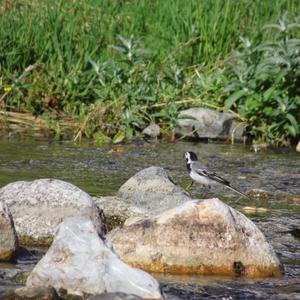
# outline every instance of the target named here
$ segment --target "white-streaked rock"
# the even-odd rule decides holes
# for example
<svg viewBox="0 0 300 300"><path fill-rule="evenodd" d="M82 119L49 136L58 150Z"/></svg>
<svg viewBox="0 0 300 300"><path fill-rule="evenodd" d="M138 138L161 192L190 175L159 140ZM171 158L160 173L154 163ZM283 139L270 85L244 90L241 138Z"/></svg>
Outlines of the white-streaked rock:
<svg viewBox="0 0 300 300"><path fill-rule="evenodd" d="M63 288L70 294L80 295L87 294L97 294L107 292L120 292L137 295L144 298L162 299L158 282L151 276L145 272L131 267L119 259L117 255L107 245L99 236L93 223L88 219L76 217L67 219L60 225L59 230L51 246L46 254L36 266L30 275L27 280L27 287L33 287L51 285L58 291Z"/></svg>
<svg viewBox="0 0 300 300"><path fill-rule="evenodd" d="M245 275L251 277L278 276L282 271L281 265L272 247L255 224L241 213L226 205L218 199L207 199L205 200L192 200L152 218L137 222L111 231L108 236L112 243L115 250L124 261L134 266L153 272L164 272L182 274Z"/></svg>
<svg viewBox="0 0 300 300"><path fill-rule="evenodd" d="M102 222L100 218L98 209L93 199L86 193L77 187L67 182L54 179L40 179L30 182L20 181L11 183L0 189L0 200L7 204L12 214L14 220L15 226L20 242L25 245L32 245L47 246L51 244L58 225L67 217L78 216L82 216L90 218L96 225L100 233Z"/></svg>
<svg viewBox="0 0 300 300"><path fill-rule="evenodd" d="M9 261L14 255L17 249L18 243L17 237L12 216L7 205L2 201L0 201L0 261Z"/></svg>
<svg viewBox="0 0 300 300"><path fill-rule="evenodd" d="M129 179L122 185L117 193L118 197L122 198L129 203L143 209L148 215L154 215L163 211L174 207L190 199L185 191L180 187L174 184L163 168L154 166L141 170Z"/></svg>

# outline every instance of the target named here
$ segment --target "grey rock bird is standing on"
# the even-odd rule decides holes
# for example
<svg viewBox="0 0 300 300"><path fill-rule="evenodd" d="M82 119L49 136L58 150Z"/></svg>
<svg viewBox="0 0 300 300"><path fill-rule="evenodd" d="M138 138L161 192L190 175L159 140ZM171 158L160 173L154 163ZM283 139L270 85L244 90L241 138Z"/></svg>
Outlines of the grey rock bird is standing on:
<svg viewBox="0 0 300 300"><path fill-rule="evenodd" d="M186 165L189 172L190 177L195 181L201 184L208 186L220 184L235 192L244 197L249 198L249 197L235 188L231 186L230 182L223 178L219 176L215 173L207 169L198 159L197 155L193 152L185 152Z"/></svg>

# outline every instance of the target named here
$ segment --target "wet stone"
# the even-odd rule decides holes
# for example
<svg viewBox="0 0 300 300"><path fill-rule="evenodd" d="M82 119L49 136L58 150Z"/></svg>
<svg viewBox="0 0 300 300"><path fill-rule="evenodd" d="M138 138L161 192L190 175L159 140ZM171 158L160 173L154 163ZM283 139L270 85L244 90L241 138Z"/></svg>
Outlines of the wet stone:
<svg viewBox="0 0 300 300"><path fill-rule="evenodd" d="M154 217L131 223L130 225L115 229L108 234L114 248L123 260L132 265L153 272L177 274L222 275L257 277L266 277L281 276L283 269L272 247L258 228L245 216L217 199L206 199L204 200L190 200L179 206Z"/></svg>

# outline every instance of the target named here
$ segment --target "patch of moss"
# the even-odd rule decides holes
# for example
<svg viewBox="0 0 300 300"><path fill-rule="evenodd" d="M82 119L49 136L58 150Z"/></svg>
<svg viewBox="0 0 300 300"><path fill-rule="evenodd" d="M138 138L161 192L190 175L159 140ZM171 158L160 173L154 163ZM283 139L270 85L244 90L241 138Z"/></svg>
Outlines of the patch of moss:
<svg viewBox="0 0 300 300"><path fill-rule="evenodd" d="M53 240L53 237L47 236L49 237L39 238L37 239L27 235L21 235L17 238L19 238L19 244L24 246L35 247L48 247L52 244Z"/></svg>
<svg viewBox="0 0 300 300"><path fill-rule="evenodd" d="M105 222L107 229L108 232L117 227L122 227L127 218L125 217L115 215L113 216L106 216L105 218Z"/></svg>

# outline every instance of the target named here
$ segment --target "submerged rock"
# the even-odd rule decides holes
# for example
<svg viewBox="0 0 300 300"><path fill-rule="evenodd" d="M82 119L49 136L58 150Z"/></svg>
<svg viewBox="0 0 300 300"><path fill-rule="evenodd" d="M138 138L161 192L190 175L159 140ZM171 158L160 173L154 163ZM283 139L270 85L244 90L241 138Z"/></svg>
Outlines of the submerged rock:
<svg viewBox="0 0 300 300"><path fill-rule="evenodd" d="M18 243L17 237L12 216L7 205L2 201L0 201L0 261L7 261L11 260L15 253L17 249Z"/></svg>
<svg viewBox="0 0 300 300"><path fill-rule="evenodd" d="M287 201L293 203L300 203L300 195L295 194L282 191L276 191L274 192L261 189L252 189L246 193L252 199L257 199L266 201L267 200L279 200L280 202L285 201Z"/></svg>
<svg viewBox="0 0 300 300"><path fill-rule="evenodd" d="M60 298L56 292L54 288L47 285L47 287L43 287L31 288L25 287L13 289L6 291L4 294L0 295L0 300L42 300L40 299L47 300L60 300Z"/></svg>
<svg viewBox="0 0 300 300"><path fill-rule="evenodd" d="M209 199L205 200L191 200L178 207L167 211L155 217L131 224L120 229L113 230L108 235L116 251L125 262L148 271L157 272L164 272L178 274L230 275L242 275L254 277L279 276L282 272L281 265L273 249L256 225L241 213L223 203L217 199Z"/></svg>
<svg viewBox="0 0 300 300"><path fill-rule="evenodd" d="M177 121L176 134L183 136L200 138L223 139L233 138L236 140L242 140L244 136L245 132L246 124L239 121L234 114L226 112L219 112L206 108L189 108L191 109L184 110L180 112L179 117Z"/></svg>
<svg viewBox="0 0 300 300"><path fill-rule="evenodd" d="M121 198L125 199L126 202L143 209L148 215L154 215L183 203L190 199L183 189L172 182L163 168L153 166L142 170L125 182L120 188L117 195Z"/></svg>
<svg viewBox="0 0 300 300"><path fill-rule="evenodd" d="M93 199L86 193L77 187L69 183L60 180L52 179L41 179L30 182L21 181L8 184L0 189L0 201L4 201L8 206L12 214L20 243L24 245L39 246L47 246L51 244L58 225L67 217L76 216L82 216L90 218L96 225L100 233L102 222L100 218L98 209Z"/></svg>
<svg viewBox="0 0 300 300"><path fill-rule="evenodd" d="M49 285L53 286L56 290L65 289L68 294L81 295L95 294L107 292L122 292L130 294L134 294L146 298L161 299L161 296L158 282L146 272L131 267L119 259L118 257L99 236L95 227L91 220L77 217L67 219L60 225L59 230L51 246L46 254L36 266L28 278L27 283L27 287L35 287Z"/></svg>
<svg viewBox="0 0 300 300"><path fill-rule="evenodd" d="M144 299L140 297L132 294L128 294L117 292L115 293L106 293L92 296L87 299L88 300L142 300Z"/></svg>

